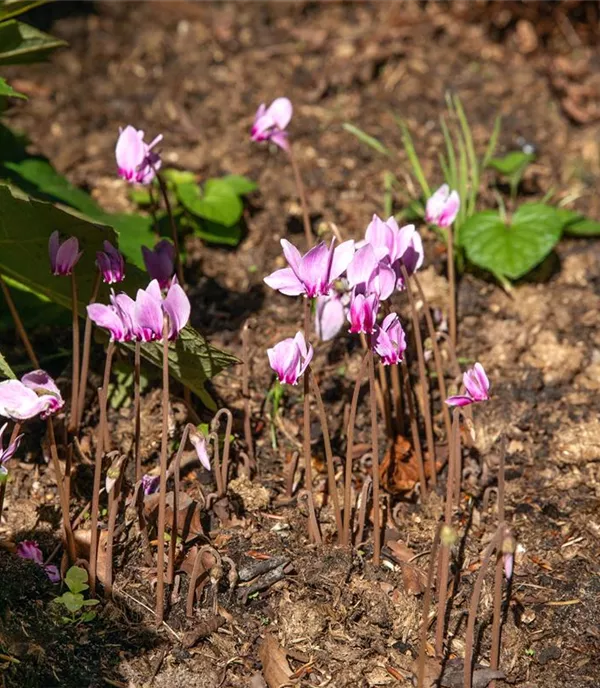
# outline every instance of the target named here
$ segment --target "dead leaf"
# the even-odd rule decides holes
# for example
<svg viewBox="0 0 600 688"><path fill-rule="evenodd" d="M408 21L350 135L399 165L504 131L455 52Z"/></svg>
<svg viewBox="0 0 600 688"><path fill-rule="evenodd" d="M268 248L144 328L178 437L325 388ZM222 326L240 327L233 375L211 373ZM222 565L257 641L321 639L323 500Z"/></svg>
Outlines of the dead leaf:
<svg viewBox="0 0 600 688"><path fill-rule="evenodd" d="M404 589L406 593L417 596L423 593L426 587L427 573L412 562L416 554L403 542L399 540L388 540L385 545L391 550L394 557L401 567Z"/></svg>
<svg viewBox="0 0 600 688"><path fill-rule="evenodd" d="M275 636L271 634L267 634L261 643L259 649L259 655L263 669L263 675L269 688L281 688L292 685L291 680L292 672L288 663L285 651L281 646Z"/></svg>
<svg viewBox="0 0 600 688"><path fill-rule="evenodd" d="M74 536L77 558L89 561L91 542L91 530L75 530ZM106 561L106 550L107 530L101 530L99 536L97 558L96 575L97 579L104 585L105 581Z"/></svg>
<svg viewBox="0 0 600 688"><path fill-rule="evenodd" d="M180 491L178 499L178 511L177 520L178 534L185 541L201 536L205 535L201 522L202 510L200 504L196 501L192 499L184 492ZM144 516L149 523L156 523L158 515L159 494L155 493L144 497ZM166 522L169 530L173 519L173 491L166 494Z"/></svg>
<svg viewBox="0 0 600 688"><path fill-rule="evenodd" d="M464 660L460 658L448 660L439 684L444 688L462 688L464 684ZM474 667L472 678L472 688L487 688L490 682L497 679L504 679L505 675L503 671L496 670L477 664Z"/></svg>
<svg viewBox="0 0 600 688"><path fill-rule="evenodd" d="M416 455L410 442L403 435L398 435L393 444L387 450L380 467L381 484L385 490L393 494L408 492L414 489L419 480L419 473ZM431 477L428 463L425 459L425 477ZM443 462L436 461L436 473L443 467Z"/></svg>

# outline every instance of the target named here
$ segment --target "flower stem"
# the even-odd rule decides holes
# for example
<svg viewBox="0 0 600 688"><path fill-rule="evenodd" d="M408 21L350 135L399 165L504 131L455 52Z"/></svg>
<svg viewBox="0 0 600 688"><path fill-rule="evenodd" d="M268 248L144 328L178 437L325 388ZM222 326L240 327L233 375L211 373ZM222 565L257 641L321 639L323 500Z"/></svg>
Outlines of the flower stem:
<svg viewBox="0 0 600 688"><path fill-rule="evenodd" d="M102 463L104 455L104 444L107 408L107 398L106 394L115 344L111 340L108 345L106 356L103 387L98 390L98 395L100 410L100 417L97 432L95 460L91 513L91 537L90 546L89 577L90 591L92 595L95 593L99 535L98 530L100 489L102 469Z"/></svg>
<svg viewBox="0 0 600 688"><path fill-rule="evenodd" d="M433 427L431 415L431 406L429 390L429 384L426 371L422 338L421 336L419 316L413 295L410 286L408 273L405 267L401 265L402 274L405 284L410 306L411 312L419 373L423 411L427 444L427 455L431 482L434 487L437 481L436 475L435 454L435 445L433 433ZM426 492L426 485L422 485L422 490L424 487Z"/></svg>
<svg viewBox="0 0 600 688"><path fill-rule="evenodd" d="M84 330L83 351L81 370L79 381L79 388L77 406L76 425L75 430L78 431L81 423L85 404L85 397L89 368L92 328L92 322L88 314L86 321ZM89 303L91 304L95 303L97 297L101 279L101 274L99 269L96 274Z"/></svg>
<svg viewBox="0 0 600 688"><path fill-rule="evenodd" d="M402 390L400 380L399 366L397 364L390 366L390 373L392 388L393 406L396 432L402 435L404 434L404 412L402 398Z"/></svg>
<svg viewBox="0 0 600 688"><path fill-rule="evenodd" d="M242 329L242 393L244 401L244 433L247 452L250 465L253 465L255 459L251 424L251 416L249 386L250 371L249 350L249 342L251 325L251 321L247 319ZM246 477L250 478L250 474Z"/></svg>
<svg viewBox="0 0 600 688"><path fill-rule="evenodd" d="M223 495L223 483L221 463L220 459L219 440L218 434L212 430L208 436L209 443L212 439L213 445L213 454L212 458L213 466L213 473L215 477L216 486L217 490L217 494L219 497Z"/></svg>
<svg viewBox="0 0 600 688"><path fill-rule="evenodd" d="M312 475L312 461L310 441L310 383L309 376L306 370L303 376L303 449L305 468L305 489L309 496L308 505L314 504L312 493L313 476ZM304 335L307 346L309 345L310 337L310 301L305 298L303 302L304 320ZM317 529L315 530L313 521L309 517L309 533L313 541L319 542L321 538L318 529L318 521L317 518Z"/></svg>
<svg viewBox="0 0 600 688"><path fill-rule="evenodd" d="M297 161L291 141L287 150L294 176L297 190L301 205L303 217L303 223L306 241L308 250L312 247L313 242L311 225L306 196L305 188L302 180Z"/></svg>
<svg viewBox="0 0 600 688"><path fill-rule="evenodd" d="M160 462L160 482L159 493L157 567L157 589L156 610L157 626L163 623L164 611L164 598L165 576L164 565L165 543L166 511L167 463L168 439L169 380L169 373L168 352L169 342L168 338L169 328L168 317L165 316L163 326L163 349L162 408L162 428Z"/></svg>
<svg viewBox="0 0 600 688"><path fill-rule="evenodd" d="M364 480L360 496L360 504L358 514L357 525L356 544L359 548L363 540L366 518L367 507L369 498L369 494L372 484L372 477L367 475Z"/></svg>
<svg viewBox="0 0 600 688"><path fill-rule="evenodd" d="M338 540L342 537L342 517L335 475L335 470L326 413L322 398L317 381L309 365L306 372L309 376L312 383L312 387L320 417L321 425L324 441L328 475L329 491L333 502Z"/></svg>
<svg viewBox="0 0 600 688"><path fill-rule="evenodd" d="M33 365L37 370L40 366L39 361L34 351L17 309L9 289L2 275L0 273L0 287L2 291L15 325L16 330Z"/></svg>
<svg viewBox="0 0 600 688"><path fill-rule="evenodd" d="M80 358L80 337L78 305L77 283L74 269L71 273L72 316L72 339L73 343L72 362L72 388L69 427L69 432L75 432L77 427L77 421L79 394Z"/></svg>
<svg viewBox="0 0 600 688"><path fill-rule="evenodd" d="M177 539L178 535L178 501L180 486L180 465L183 452L186 444L190 429L195 427L189 423L184 428L176 456L169 469L169 474L173 474L174 478L173 505L173 509L168 559L167 574L167 580L170 585L174 584L174 579Z"/></svg>
<svg viewBox="0 0 600 688"><path fill-rule="evenodd" d="M427 643L427 633L429 625L429 611L431 603L433 581L437 552L439 547L442 524L439 524L436 531L430 555L427 580L424 596L419 651L417 675L417 688L424 688L425 674L426 647Z"/></svg>
<svg viewBox="0 0 600 688"><path fill-rule="evenodd" d="M343 522L342 545L350 548L352 544L350 530L352 508L351 501L352 477L354 441L354 434L358 399L362 382L369 360L368 352L366 352L363 357L354 387L348 424L345 472L344 483L344 507Z"/></svg>
<svg viewBox="0 0 600 688"><path fill-rule="evenodd" d="M373 561L374 566L378 567L380 565L381 551L381 516L379 500L379 451L378 434L377 407L375 393L375 361L371 343L369 340L369 374L370 396L371 430L372 456L373 496L373 538L374 542Z"/></svg>
<svg viewBox="0 0 600 688"><path fill-rule="evenodd" d="M185 288L185 284L183 272L183 267L181 263L179 240L176 222L169 199L167 186L162 176L155 170L156 178L158 180L160 191L165 203L165 207L169 218L171 231L175 250L175 261L178 280L182 288Z"/></svg>
<svg viewBox="0 0 600 688"><path fill-rule="evenodd" d="M499 666L501 639L502 590L503 572L503 562L502 555L498 553L496 561L494 585L494 598L491 647L490 668L496 671ZM498 504L498 519L501 524L505 519L505 468L506 436L502 441L500 449L500 456L498 474L498 492L497 496ZM492 681L491 688L495 688L495 682Z"/></svg>
<svg viewBox="0 0 600 688"><path fill-rule="evenodd" d="M64 486L64 482L59 460L52 418L48 416L47 421L47 429L49 440L51 457L56 478L57 486L62 513L63 525L67 547L68 556L71 563L76 562L76 551L74 538L70 522L69 505Z"/></svg>
<svg viewBox="0 0 600 688"><path fill-rule="evenodd" d="M225 415L227 419L225 435L223 447L223 456L221 464L221 491L217 496L222 497L226 495L227 490L229 467L229 459L233 421L233 417L230 410L222 407L214 417L211 424L211 428L216 432L218 429L221 416ZM218 432L217 434L217 444L218 442Z"/></svg>
<svg viewBox="0 0 600 688"><path fill-rule="evenodd" d="M449 329L450 339L454 348L456 349L457 341L457 327L456 304L455 262L454 249L454 243L453 228L451 224L447 229L448 266L449 294Z"/></svg>
<svg viewBox="0 0 600 688"><path fill-rule="evenodd" d="M412 441L417 461L418 472L421 489L421 496L423 501L427 501L428 497L428 492L427 488L425 470L422 453L416 410L413 401L412 392L408 367L405 363L403 366L404 388L405 389L411 434Z"/></svg>
<svg viewBox="0 0 600 688"><path fill-rule="evenodd" d="M135 344L134 363L134 454L136 483L140 481L142 477L142 465L140 449L141 435L141 396L140 383L141 361L141 342L137 340Z"/></svg>

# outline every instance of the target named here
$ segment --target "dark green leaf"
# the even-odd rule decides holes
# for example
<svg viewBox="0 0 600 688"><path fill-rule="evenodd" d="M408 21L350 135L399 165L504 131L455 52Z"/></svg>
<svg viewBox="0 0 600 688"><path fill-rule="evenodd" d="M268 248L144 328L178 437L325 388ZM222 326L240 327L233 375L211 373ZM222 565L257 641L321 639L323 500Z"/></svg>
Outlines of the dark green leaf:
<svg viewBox="0 0 600 688"><path fill-rule="evenodd" d="M506 226L497 211L485 211L474 215L465 222L461 228L461 243L470 261L476 265L492 272L514 280L520 278L544 260L559 240L561 235L563 224L554 208L540 204L525 204L520 207L514 215L510 224Z"/></svg>
<svg viewBox="0 0 600 688"><path fill-rule="evenodd" d="M7 362L3 355L0 352L0 377L5 378L15 379L16 376Z"/></svg>
<svg viewBox="0 0 600 688"><path fill-rule="evenodd" d="M99 604L99 600L95 599L88 599L83 602L83 606L95 606Z"/></svg>
<svg viewBox="0 0 600 688"><path fill-rule="evenodd" d="M351 123L346 122L342 125L344 129L355 136L363 143L367 145L379 153L387 156L389 153L388 149L377 139Z"/></svg>
<svg viewBox="0 0 600 688"><path fill-rule="evenodd" d="M230 174L219 179L228 185L234 193L241 197L254 191L258 188L257 184L248 178L242 175L238 175Z"/></svg>
<svg viewBox="0 0 600 688"><path fill-rule="evenodd" d="M10 20L0 24L0 65L23 64L45 60L53 50L66 45L64 41L52 37L33 27L15 20Z"/></svg>
<svg viewBox="0 0 600 688"><path fill-rule="evenodd" d="M243 205L241 200L228 184L219 179L213 179L206 182L203 194L196 183L185 183L177 186L177 194L184 207L193 214L204 219L224 225L229 226L236 224L239 220L243 211Z"/></svg>
<svg viewBox="0 0 600 688"><path fill-rule="evenodd" d="M195 233L206 242L216 244L236 247L240 242L242 237L242 230L239 224L231 226L227 226L207 220L203 220L192 224Z"/></svg>
<svg viewBox="0 0 600 688"><path fill-rule="evenodd" d="M27 96L14 90L4 79L0 77L0 97L16 97L24 99L27 99Z"/></svg>
<svg viewBox="0 0 600 688"><path fill-rule="evenodd" d="M92 610L88 610L81 615L81 619L84 623L88 623L96 618L97 614L96 612Z"/></svg>
<svg viewBox="0 0 600 688"><path fill-rule="evenodd" d="M0 23L12 17L14 17L24 13L40 5L45 4L47 0L3 0L0 4Z"/></svg>
<svg viewBox="0 0 600 688"><path fill-rule="evenodd" d="M555 211L562 222L564 228L571 224L581 220L585 219L581 213L568 209L562 208L555 208Z"/></svg>
<svg viewBox="0 0 600 688"><path fill-rule="evenodd" d="M492 158L488 161L488 166L494 169L503 175L507 176L511 176L519 171L523 171L527 166L531 162L535 159L535 154L528 154L521 151L513 151L502 157Z"/></svg>

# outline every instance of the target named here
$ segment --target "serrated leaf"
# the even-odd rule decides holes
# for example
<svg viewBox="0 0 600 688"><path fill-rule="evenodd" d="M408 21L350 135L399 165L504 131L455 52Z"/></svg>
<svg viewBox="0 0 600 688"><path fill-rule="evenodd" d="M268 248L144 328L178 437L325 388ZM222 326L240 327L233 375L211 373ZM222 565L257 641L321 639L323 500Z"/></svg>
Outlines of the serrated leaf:
<svg viewBox="0 0 600 688"><path fill-rule="evenodd" d="M504 222L497 211L485 211L474 215L465 222L461 228L461 243L469 260L476 265L492 272L514 280L520 278L544 260L559 240L562 232L563 224L555 209L542 204L524 204L516 211L509 226Z"/></svg>
<svg viewBox="0 0 600 688"><path fill-rule="evenodd" d="M87 584L88 578L88 573L83 567L73 566L68 569L65 577L65 581L71 593L79 593L89 588Z"/></svg>
<svg viewBox="0 0 600 688"><path fill-rule="evenodd" d="M4 378L15 379L16 377L15 373L12 370L10 366L3 355L0 352L0 377Z"/></svg>
<svg viewBox="0 0 600 688"><path fill-rule="evenodd" d="M524 170L530 162L531 163L535 158L535 155L530 153L525 153L521 151L512 151L502 157L498 157L492 158L488 161L487 166L493 168L501 174L507 176L515 174L516 172Z"/></svg>
<svg viewBox="0 0 600 688"><path fill-rule="evenodd" d="M213 179L207 181L202 192L196 183L181 184L177 186L177 195L184 207L191 213L199 217L222 225L229 226L236 224L239 220L243 211L243 205L238 195L232 190L228 184L219 179Z"/></svg>
<svg viewBox="0 0 600 688"><path fill-rule="evenodd" d="M255 191L258 187L258 185L247 177L240 175L231 174L224 176L218 180L228 185L232 190L235 193L239 196L243 196Z"/></svg>
<svg viewBox="0 0 600 688"><path fill-rule="evenodd" d="M367 145L379 153L388 156L390 151L377 139L351 123L346 122L343 125L344 130L354 135L363 143Z"/></svg>
<svg viewBox="0 0 600 688"><path fill-rule="evenodd" d="M25 64L45 60L53 50L68 45L63 41L55 38L27 24L12 19L0 24L0 65Z"/></svg>
<svg viewBox="0 0 600 688"><path fill-rule="evenodd" d="M15 97L25 99L27 99L27 96L14 90L4 79L0 77L0 97Z"/></svg>

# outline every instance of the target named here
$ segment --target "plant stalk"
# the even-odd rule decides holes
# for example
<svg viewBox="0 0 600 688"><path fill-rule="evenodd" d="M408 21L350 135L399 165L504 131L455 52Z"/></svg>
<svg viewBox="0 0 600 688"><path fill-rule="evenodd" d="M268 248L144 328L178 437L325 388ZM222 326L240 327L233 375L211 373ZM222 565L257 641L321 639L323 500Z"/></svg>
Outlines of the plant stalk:
<svg viewBox="0 0 600 688"><path fill-rule="evenodd" d="M85 403L85 397L89 368L92 328L92 322L88 314L86 321L84 330L83 351L77 406L76 426L75 430L78 431L81 424ZM96 274L89 303L92 304L96 302L101 279L101 273L99 269Z"/></svg>
<svg viewBox="0 0 600 688"><path fill-rule="evenodd" d="M49 440L51 457L56 477L58 493L61 506L63 525L67 547L68 556L71 563L76 562L76 551L72 528L70 523L69 504L64 487L64 482L60 465L52 420L52 417L47 417L47 429Z"/></svg>
<svg viewBox="0 0 600 688"><path fill-rule="evenodd" d="M158 182L161 193L165 203L165 207L169 218L170 225L175 251L175 259L176 271L179 283L183 289L185 285L183 270L183 267L181 263L179 240L176 222L173 213L171 204L169 199L167 185L163 178L155 168L155 175Z"/></svg>
<svg viewBox="0 0 600 688"><path fill-rule="evenodd" d="M499 667L501 636L502 600L503 564L503 556L498 552L496 560L494 586L494 599L490 665L490 669L497 670ZM506 438L504 438L500 448L500 455L498 475L498 517L499 523L505 522L505 466ZM495 682L492 682L491 688L495 688Z"/></svg>
<svg viewBox="0 0 600 688"><path fill-rule="evenodd" d="M379 449L378 436L377 407L375 393L375 361L371 343L369 340L369 374L370 396L371 430L372 456L373 496L373 526L374 532L373 537L374 541L373 562L374 566L379 567L381 559L381 516L379 500Z"/></svg>
<svg viewBox="0 0 600 688"><path fill-rule="evenodd" d="M427 635L429 624L429 611L431 603L434 572L436 559L440 541L442 524L439 524L436 531L430 555L427 580L424 597L419 650L417 676L417 688L424 688Z"/></svg>
<svg viewBox="0 0 600 688"><path fill-rule="evenodd" d="M310 433L310 380L306 370L303 376L303 449L305 468L305 488L310 497L309 502L309 506L314 503L312 496L313 485L312 464L311 448L310 443L311 438ZM303 302L304 320L304 335L307 346L310 340L310 301L305 298ZM312 539L317 543L320 539L320 535L319 531L314 529L314 525L309 518L309 533Z"/></svg>
<svg viewBox="0 0 600 688"><path fill-rule="evenodd" d="M307 202L305 189L300 172L295 154L291 143L290 141L287 151L292 168L294 176L297 191L301 205L303 217L303 223L307 249L311 248L313 244L311 225Z"/></svg>
<svg viewBox="0 0 600 688"><path fill-rule="evenodd" d="M231 438L233 422L233 417L230 410L222 407L214 417L210 426L217 435L217 444L218 442L218 429L221 416L225 415L227 419L225 435L223 447L223 456L221 464L221 490L218 494L219 498L225 496L227 492Z"/></svg>
<svg viewBox="0 0 600 688"><path fill-rule="evenodd" d="M0 273L0 287L2 291L8 307L14 322L17 333L35 369L39 369L40 366L39 361L34 351L13 299L8 286L5 281L3 276Z"/></svg>
<svg viewBox="0 0 600 688"><path fill-rule="evenodd" d="M404 387L406 396L411 434L412 441L417 461L417 465L421 490L421 496L423 501L427 501L428 497L428 492L420 438L416 410L413 401L410 377L407 364L403 364Z"/></svg>
<svg viewBox="0 0 600 688"><path fill-rule="evenodd" d="M138 339L135 344L134 361L134 455L136 483L142 479L142 460L140 451L141 437L141 392L140 387L141 365L141 343Z"/></svg>
<svg viewBox="0 0 600 688"><path fill-rule="evenodd" d="M456 304L456 289L455 266L453 226L449 226L447 229L448 267L449 293L449 333L452 344L455 349L457 345L457 327Z"/></svg>
<svg viewBox="0 0 600 688"><path fill-rule="evenodd" d="M72 339L73 343L72 364L72 388L69 427L69 432L75 432L77 428L77 417L78 413L80 364L80 335L78 306L77 281L74 268L71 273L72 316Z"/></svg>
<svg viewBox="0 0 600 688"><path fill-rule="evenodd" d="M247 452L250 465L254 463L255 458L251 424L251 415L249 385L250 373L249 350L250 326L250 321L246 320L242 330L242 360L243 364L242 375L242 392L244 400L244 434ZM246 477L250 478L250 474Z"/></svg>

